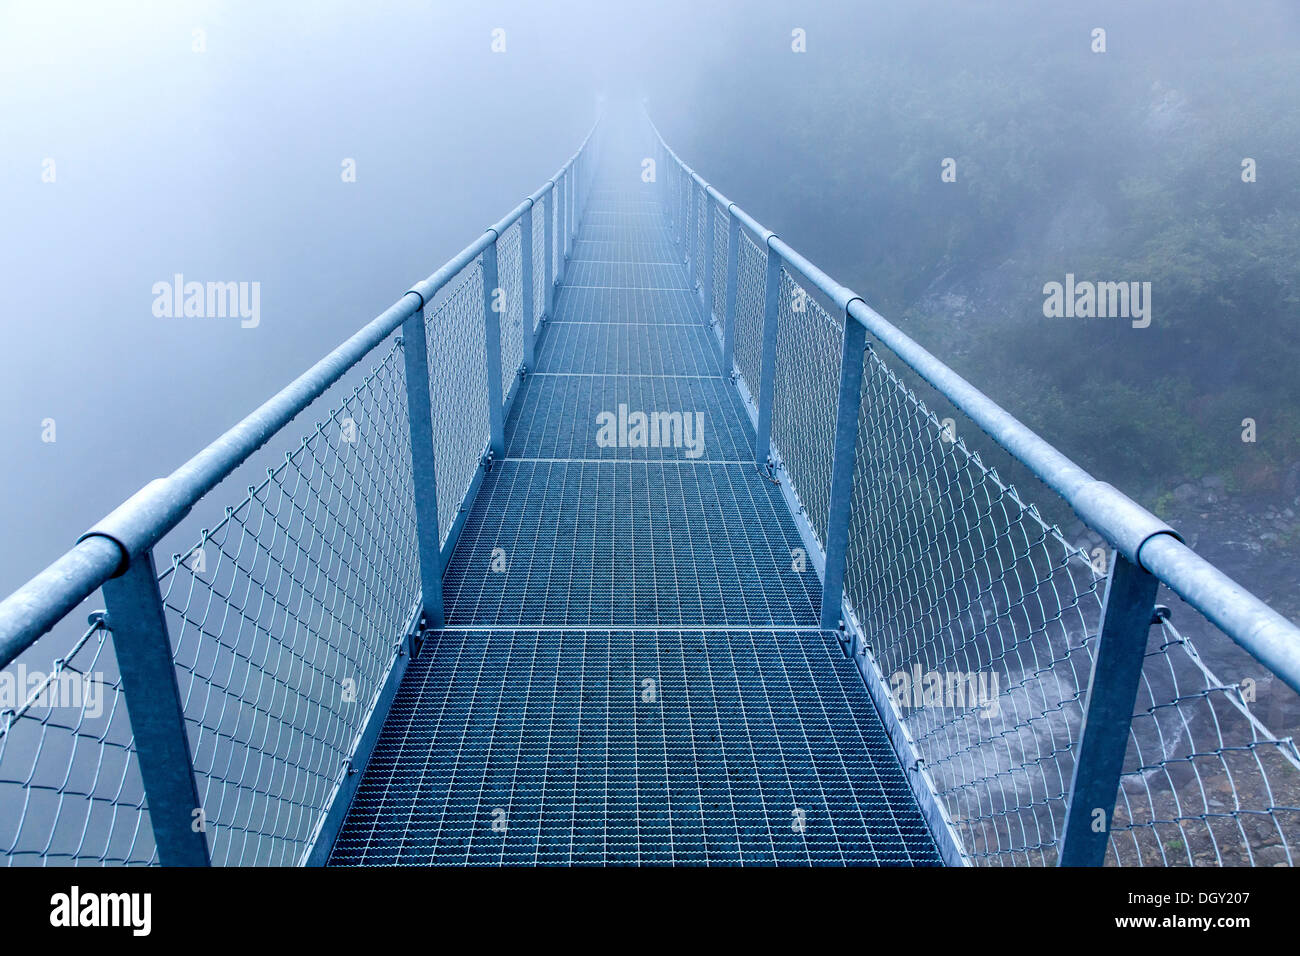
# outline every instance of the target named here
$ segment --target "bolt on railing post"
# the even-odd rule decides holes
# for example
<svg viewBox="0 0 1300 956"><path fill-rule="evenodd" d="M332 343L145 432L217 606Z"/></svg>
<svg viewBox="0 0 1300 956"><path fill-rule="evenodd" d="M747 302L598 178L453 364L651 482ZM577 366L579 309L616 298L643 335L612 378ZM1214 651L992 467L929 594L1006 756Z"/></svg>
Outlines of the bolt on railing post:
<svg viewBox="0 0 1300 956"><path fill-rule="evenodd" d="M403 322L402 341L407 397L408 423L417 532L417 547L420 569L422 606L425 626L440 629L445 623L443 603L441 545L438 513L429 366L423 299L421 295L421 307Z"/></svg>
<svg viewBox="0 0 1300 956"><path fill-rule="evenodd" d="M103 583L102 589L142 781L160 863L166 866L206 866L210 864L206 827L196 781L163 603L152 552L146 551L133 557L125 572Z"/></svg>
<svg viewBox="0 0 1300 956"><path fill-rule="evenodd" d="M737 299L738 275L738 251L740 235L739 219L729 209L728 246L723 326L722 367L724 376L730 376L733 369L734 341Z"/></svg>
<svg viewBox="0 0 1300 956"><path fill-rule="evenodd" d="M715 204L705 191L704 198L706 205L706 218L703 283L704 312L707 322L711 327L713 316L714 251L715 233Z"/></svg>
<svg viewBox="0 0 1300 956"><path fill-rule="evenodd" d="M835 630L839 625L852 503L862 379L864 367L865 328L846 313L842 341L839 388L836 417L835 440L827 518L821 616L822 629Z"/></svg>
<svg viewBox="0 0 1300 956"><path fill-rule="evenodd" d="M499 237L493 229L493 240L482 251L483 303L490 433L490 448L495 458L502 459L505 454L501 360L500 312L496 309L500 300L497 295L498 279L497 246Z"/></svg>
<svg viewBox="0 0 1300 956"><path fill-rule="evenodd" d="M522 307L523 341L523 364L526 370L532 370L535 363L535 297L532 248L533 244L532 203L521 216L520 223L521 286L523 298Z"/></svg>
<svg viewBox="0 0 1300 956"><path fill-rule="evenodd" d="M1101 866L1105 859L1130 731L1131 721L1153 618L1158 579L1116 551L1110 569L1075 764L1072 777L1058 861L1059 866Z"/></svg>
<svg viewBox="0 0 1300 956"><path fill-rule="evenodd" d="M769 456L774 387L776 343L777 335L781 262L779 254L772 248L770 236L767 243L767 255L760 379L758 393L758 417L755 455L757 464L762 468Z"/></svg>
<svg viewBox="0 0 1300 956"><path fill-rule="evenodd" d="M555 273L554 250L554 217L557 185L551 180L551 187L547 195L544 219L544 292L543 315L548 318L553 314L554 292L556 282Z"/></svg>

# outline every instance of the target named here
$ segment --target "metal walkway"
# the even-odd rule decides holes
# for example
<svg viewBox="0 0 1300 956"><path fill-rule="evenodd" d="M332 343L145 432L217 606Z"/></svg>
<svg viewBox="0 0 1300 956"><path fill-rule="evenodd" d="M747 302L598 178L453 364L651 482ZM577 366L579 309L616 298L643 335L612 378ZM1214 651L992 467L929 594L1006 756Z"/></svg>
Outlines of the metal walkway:
<svg viewBox="0 0 1300 956"><path fill-rule="evenodd" d="M0 604L0 865L645 864L1270 865L1300 863L1299 628L1191 549L1166 522L1075 464L700 177L672 151L643 110L604 116L552 178L343 343L168 475L149 481Z"/></svg>
<svg viewBox="0 0 1300 956"><path fill-rule="evenodd" d="M617 155L596 178L554 310L506 424L506 456L484 477L443 581L448 626L428 642L405 675L331 856L332 865L531 864L938 864L938 853L861 677L834 633L819 630L820 583L811 563L795 571L801 539L779 488L753 464L754 428L720 365L716 341L672 247L663 211L628 179L638 160ZM673 448L597 442L598 414L626 412L699 414L704 428Z"/></svg>

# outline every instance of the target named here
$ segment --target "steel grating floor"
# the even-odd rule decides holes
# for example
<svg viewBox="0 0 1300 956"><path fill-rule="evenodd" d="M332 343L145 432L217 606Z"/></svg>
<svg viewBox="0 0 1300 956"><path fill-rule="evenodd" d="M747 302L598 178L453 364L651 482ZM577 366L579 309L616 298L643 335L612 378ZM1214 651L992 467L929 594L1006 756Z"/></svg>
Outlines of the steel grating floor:
<svg viewBox="0 0 1300 956"><path fill-rule="evenodd" d="M908 864L935 862L933 843L914 806L905 780L853 664L842 656L835 634L813 630L474 630L445 630L410 666L334 851L334 865L593 864Z"/></svg>
<svg viewBox="0 0 1300 956"><path fill-rule="evenodd" d="M736 390L723 378L622 375L539 375L532 377L515 402L507 422L506 457L517 459L552 458L583 460L656 460L714 462L749 462L753 455L754 434ZM698 450L670 447L622 447L594 442L597 416L607 411L618 417L620 405L631 411L647 409L692 414L691 437L698 438Z"/></svg>
<svg viewBox="0 0 1300 956"><path fill-rule="evenodd" d="M443 580L448 624L455 626L722 626L818 626L821 584L810 562L803 572L796 571L792 551L803 546L778 488L760 476L752 464L656 462L504 462L494 467L482 484Z"/></svg>
<svg viewBox="0 0 1300 956"><path fill-rule="evenodd" d="M443 580L448 624L410 664L332 851L331 865L685 864L689 865L938 864L939 855L855 665L841 654L836 634L819 631L820 582L810 560L796 571L801 539L780 489L755 468L751 421L719 364L717 342L676 252L659 206L608 180L595 186L554 309L539 338L536 370L525 378L506 419L506 457L485 474ZM704 441L655 447L597 441L598 414L631 411L699 413Z"/></svg>

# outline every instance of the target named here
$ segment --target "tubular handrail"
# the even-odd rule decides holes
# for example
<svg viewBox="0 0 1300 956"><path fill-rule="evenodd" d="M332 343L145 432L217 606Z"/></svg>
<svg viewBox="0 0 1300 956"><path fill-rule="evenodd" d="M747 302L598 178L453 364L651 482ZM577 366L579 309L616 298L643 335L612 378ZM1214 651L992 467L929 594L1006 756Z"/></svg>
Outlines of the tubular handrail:
<svg viewBox="0 0 1300 956"><path fill-rule="evenodd" d="M192 507L408 319L424 307L453 278L562 179L584 151L604 117L595 122L578 148L547 182L435 272L408 290L392 305L271 398L165 478L154 479L86 531L70 549L0 603L0 668L5 667L110 579L125 573L133 558L149 550L182 521Z"/></svg>
<svg viewBox="0 0 1300 956"><path fill-rule="evenodd" d="M1095 478L870 307L863 298L831 278L714 187L677 156L646 113L645 118L659 145L687 176L781 258L782 262L823 294L980 427L992 439L1059 495L1084 523L1095 530L1124 557L1148 571L1226 633L1234 641L1300 693L1300 628L1189 548L1171 526L1108 483Z"/></svg>

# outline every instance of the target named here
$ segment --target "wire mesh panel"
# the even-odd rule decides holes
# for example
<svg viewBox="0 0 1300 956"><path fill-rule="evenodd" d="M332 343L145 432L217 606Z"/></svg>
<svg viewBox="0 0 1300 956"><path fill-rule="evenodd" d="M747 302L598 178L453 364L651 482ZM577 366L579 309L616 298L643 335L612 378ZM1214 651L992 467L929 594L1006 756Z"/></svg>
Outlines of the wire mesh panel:
<svg viewBox="0 0 1300 956"><path fill-rule="evenodd" d="M545 309L546 276L545 265L545 217L549 216L551 203L548 195L543 195L534 206L532 212L532 232L531 243L533 288L530 292L533 296L533 312L534 330L540 325Z"/></svg>
<svg viewBox="0 0 1300 956"><path fill-rule="evenodd" d="M523 361L523 302L521 245L520 238L521 222L517 221L497 239L498 280L504 296L504 308L500 316L502 396L506 395L517 376Z"/></svg>
<svg viewBox="0 0 1300 956"><path fill-rule="evenodd" d="M566 199L562 179L557 181L551 192L547 204L548 213L552 218L553 252L552 275L559 276L564 254L564 239L562 233L562 223L560 213L562 206Z"/></svg>
<svg viewBox="0 0 1300 956"><path fill-rule="evenodd" d="M709 201L715 203L714 241L712 253L714 266L713 271L714 282L711 293L707 298L711 306L712 316L721 337L721 324L724 320L725 312L727 266L728 256L728 240L730 225L730 214L728 208L719 205L711 197Z"/></svg>
<svg viewBox="0 0 1300 956"><path fill-rule="evenodd" d="M490 429L487 390L485 333L483 319L481 262L477 259L464 269L448 290L426 308L426 323L440 535L444 543L454 524L488 442Z"/></svg>
<svg viewBox="0 0 1300 956"><path fill-rule="evenodd" d="M683 262L689 268L689 261L696 261L697 229L697 210L696 205L692 203L692 195L694 191L694 184L688 176L683 178L683 200L682 256Z"/></svg>
<svg viewBox="0 0 1300 956"><path fill-rule="evenodd" d="M1057 859L1100 621L1106 554L1090 555L1065 539L972 451L958 432L966 427L927 408L871 350L866 360L845 589L894 704L973 863L1053 865ZM1126 865L1292 862L1300 829L1300 776L1293 742L1279 739L1254 716L1239 687L1222 683L1204 664L1192 641L1167 617L1151 631L1107 860Z"/></svg>
<svg viewBox="0 0 1300 956"><path fill-rule="evenodd" d="M691 260L695 268L695 283L702 287L704 280L704 260L707 248L706 239L707 212L706 204L711 201L707 195L693 180L690 185L694 196L694 213L690 228Z"/></svg>
<svg viewBox="0 0 1300 956"><path fill-rule="evenodd" d="M845 587L884 680L970 856L980 862L1011 854L1018 862L1051 863L1063 818L1091 661L1088 635L1095 632L1104 584L1086 561L968 449L963 439L918 400L870 350L864 375Z"/></svg>
<svg viewBox="0 0 1300 956"><path fill-rule="evenodd" d="M0 818L0 857L6 865L138 865L158 862L110 633L98 617L87 627L75 631L67 620L0 673ZM65 648L57 659L40 658L57 647Z"/></svg>
<svg viewBox="0 0 1300 956"><path fill-rule="evenodd" d="M403 356L395 342L359 384L209 531L159 575L179 686L214 864L294 864L300 860L341 777L364 718L369 714L418 597L418 566Z"/></svg>
<svg viewBox="0 0 1300 956"><path fill-rule="evenodd" d="M751 395L756 397L760 378L765 288L766 250L757 245L742 228L738 250L736 314L734 336L734 351L735 361Z"/></svg>
<svg viewBox="0 0 1300 956"><path fill-rule="evenodd" d="M1293 737L1280 738L1263 721L1286 721L1286 704L1294 701L1293 693L1272 676L1226 683L1208 665L1189 633L1193 629L1210 644L1220 634L1193 609L1175 605L1172 617L1163 615L1149 642L1106 862L1121 865L1167 865L1294 866L1300 863L1300 757Z"/></svg>
<svg viewBox="0 0 1300 956"><path fill-rule="evenodd" d="M834 446L843 317L832 317L783 267L780 275L771 441L778 450L820 543L825 547Z"/></svg>

